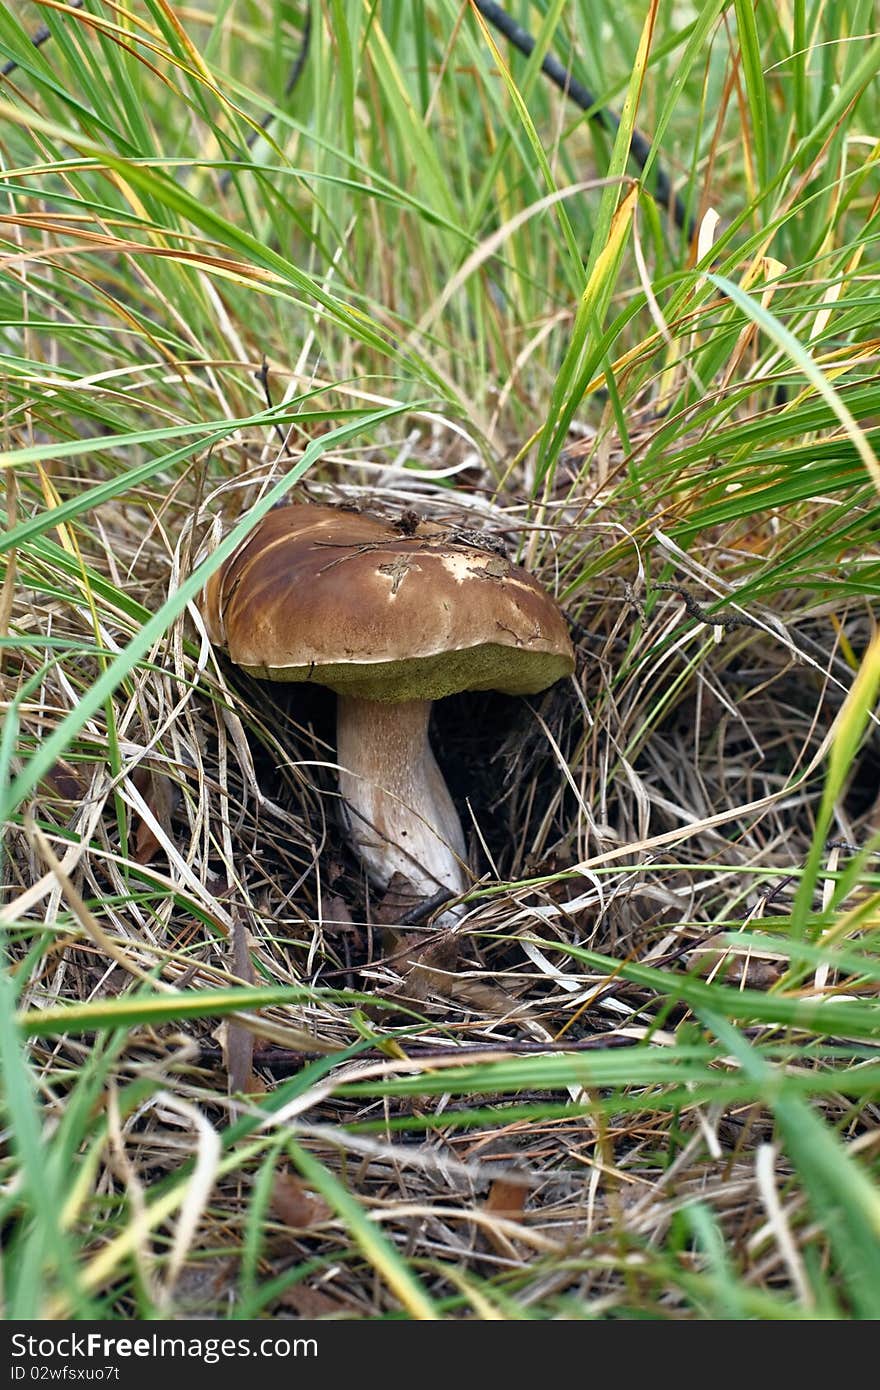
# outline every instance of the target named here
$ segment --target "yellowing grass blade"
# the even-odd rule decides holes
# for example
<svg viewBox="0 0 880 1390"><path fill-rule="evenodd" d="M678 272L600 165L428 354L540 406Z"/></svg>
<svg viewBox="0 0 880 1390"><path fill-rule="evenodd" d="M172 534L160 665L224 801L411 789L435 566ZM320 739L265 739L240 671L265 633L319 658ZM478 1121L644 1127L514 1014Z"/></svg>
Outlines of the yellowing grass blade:
<svg viewBox="0 0 880 1390"><path fill-rule="evenodd" d="M543 479L550 469L566 437L572 419L602 355L600 325L617 280L624 246L628 237L639 193L638 185L633 185L612 218L607 240L595 260L575 315L570 344L555 384L541 441L536 472L538 479Z"/></svg>

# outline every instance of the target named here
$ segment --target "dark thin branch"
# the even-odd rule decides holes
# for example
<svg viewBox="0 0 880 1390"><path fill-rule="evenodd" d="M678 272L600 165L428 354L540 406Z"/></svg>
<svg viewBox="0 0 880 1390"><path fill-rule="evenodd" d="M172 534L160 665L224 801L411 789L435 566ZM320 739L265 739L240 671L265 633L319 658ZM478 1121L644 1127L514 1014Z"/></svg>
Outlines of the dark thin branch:
<svg viewBox="0 0 880 1390"><path fill-rule="evenodd" d="M304 70L310 49L312 16L309 8L306 17L299 52L289 72L284 91L284 99L290 98ZM252 130L246 141L247 149L251 150L260 136L267 132L274 118L274 113L268 112L260 120L258 129ZM221 191L226 191L232 179L232 170L227 170L222 176L220 182Z"/></svg>
<svg viewBox="0 0 880 1390"><path fill-rule="evenodd" d="M710 626L731 629L745 626L754 628L762 632L766 632L766 626L746 615L710 612L699 603L689 590L679 584L663 582L655 585L656 589L674 593L683 601L688 615L697 621Z"/></svg>
<svg viewBox="0 0 880 1390"><path fill-rule="evenodd" d="M269 368L267 360L264 354L260 367L254 374L255 379L259 382L262 387L265 399L270 410L274 407L269 385ZM274 428L280 439L282 447L287 447L287 436L279 424L275 421Z"/></svg>
<svg viewBox="0 0 880 1390"><path fill-rule="evenodd" d="M31 43L34 48L39 48L51 38L51 31L46 25L42 25L31 35ZM20 65L19 60L11 59L0 70L0 77L10 76ZM83 0L67 0L71 6L78 9L82 8Z"/></svg>
<svg viewBox="0 0 880 1390"><path fill-rule="evenodd" d="M424 922L440 908L444 906L456 896L448 890L443 889L415 906L400 917L396 923L389 924L393 926L417 926Z"/></svg>
<svg viewBox="0 0 880 1390"><path fill-rule="evenodd" d="M548 52L541 65L543 73L581 109L590 112L590 119L613 135L619 128L620 118L612 109L599 105L593 93L567 70L555 56ZM530 56L535 46L534 37L522 27L494 0L471 0L475 8L525 56ZM696 235L696 223L688 214L682 199L674 192L670 179L658 162L654 169L654 187L648 190L659 204L671 210L677 227L685 230L690 241ZM633 129L629 151L640 169L644 169L653 149L651 143L640 131Z"/></svg>
<svg viewBox="0 0 880 1390"><path fill-rule="evenodd" d="M599 105L593 93L582 83L552 54L547 53L542 63L542 72L598 125L613 135L619 128L621 118L610 108ZM471 0L475 7L513 46L526 56L532 55L535 44L534 37L522 27L494 0ZM654 188L648 190L659 204L671 210L677 227L686 230L689 240L694 237L696 229L695 221L689 217L683 202L673 189L668 175L658 162L654 170ZM289 98L297 85L305 68L310 49L312 16L310 8L306 14L300 49L289 72L283 96ZM644 169L652 150L651 142L638 130L633 130L630 143L630 153L640 169ZM257 140L268 131L273 119L273 113L267 113L247 138L247 149L252 149ZM52 37L48 26L42 25L32 34L31 43L37 49ZM11 59L0 70L0 77L10 76L20 65L18 60ZM224 192L231 182L232 171L228 170L221 176L220 187ZM71 7L82 8L83 0L70 0Z"/></svg>
<svg viewBox="0 0 880 1390"><path fill-rule="evenodd" d="M299 51L288 75L284 90L284 97L289 98L298 83L306 64L310 47L312 17L310 8L306 15ZM259 123L259 128L251 131L247 139L247 148L251 150L261 134L267 131L273 119L273 113L267 113ZM46 25L42 25L31 35L31 43L34 48L39 48L51 38L51 31ZM10 59L0 70L0 77L8 77L20 66L20 60ZM226 171L221 178L221 189L227 188L231 178L231 171ZM82 9L83 0L68 0L72 8Z"/></svg>

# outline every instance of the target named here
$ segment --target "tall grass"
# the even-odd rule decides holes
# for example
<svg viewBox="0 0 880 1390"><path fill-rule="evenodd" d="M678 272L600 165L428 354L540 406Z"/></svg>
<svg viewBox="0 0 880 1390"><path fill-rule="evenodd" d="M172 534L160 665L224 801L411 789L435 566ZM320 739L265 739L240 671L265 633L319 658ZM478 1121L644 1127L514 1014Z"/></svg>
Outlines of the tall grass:
<svg viewBox="0 0 880 1390"><path fill-rule="evenodd" d="M7 1317L263 1316L868 1318L880 1315L878 1151L878 638L878 60L872 6L808 6L509 3L538 43L526 59L459 0L313 0L308 55L292 93L284 91L304 38L305 4L22 3L0 7L0 60L16 64L0 85L0 345L3 355L0 821L5 826L0 989L2 1290ZM327 702L246 682L210 651L193 602L205 579L267 508L286 496L317 497L485 526L558 593L579 646L577 677L532 703L462 696L437 710L435 741L471 835L475 884L452 958L416 996L400 955L385 960L370 896L337 823ZM621 118L616 137L570 104L539 71L549 50ZM683 198L696 239L650 196L659 163ZM248 1093L227 1094L228 1066L253 1044ZM635 127L656 141L642 178L627 153Z"/></svg>

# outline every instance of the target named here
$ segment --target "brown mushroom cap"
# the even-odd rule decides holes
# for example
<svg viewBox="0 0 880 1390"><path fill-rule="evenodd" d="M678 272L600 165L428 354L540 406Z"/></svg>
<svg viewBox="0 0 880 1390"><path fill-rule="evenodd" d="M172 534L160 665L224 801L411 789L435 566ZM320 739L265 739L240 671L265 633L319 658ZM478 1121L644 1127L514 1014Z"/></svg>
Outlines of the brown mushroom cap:
<svg viewBox="0 0 880 1390"><path fill-rule="evenodd" d="M201 603L211 641L225 648L233 661L257 677L281 681L314 681L343 694L374 700L431 700L465 690L495 689L515 696L538 692L574 670L574 655L565 620L557 604L528 573L495 552L457 543L438 527L423 524L410 536L378 517L315 504L293 504L270 512L234 554L208 581Z"/></svg>

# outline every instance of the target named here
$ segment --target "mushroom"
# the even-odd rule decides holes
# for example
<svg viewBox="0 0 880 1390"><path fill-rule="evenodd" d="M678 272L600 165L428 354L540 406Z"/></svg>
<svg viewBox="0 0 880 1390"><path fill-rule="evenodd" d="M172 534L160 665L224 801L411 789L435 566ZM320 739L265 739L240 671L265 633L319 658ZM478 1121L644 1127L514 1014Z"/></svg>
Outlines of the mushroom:
<svg viewBox="0 0 880 1390"><path fill-rule="evenodd" d="M210 639L251 675L274 681L317 682L336 692L339 784L349 836L373 883L385 891L394 879L395 895L404 903L420 901L445 889L455 897L467 889L464 832L427 737L432 701L460 691L493 689L515 695L537 693L574 670L574 653L560 607L535 579L494 550L469 543L480 533L455 533L407 515L398 525L366 513L305 502L273 509L208 581L200 602Z"/></svg>

